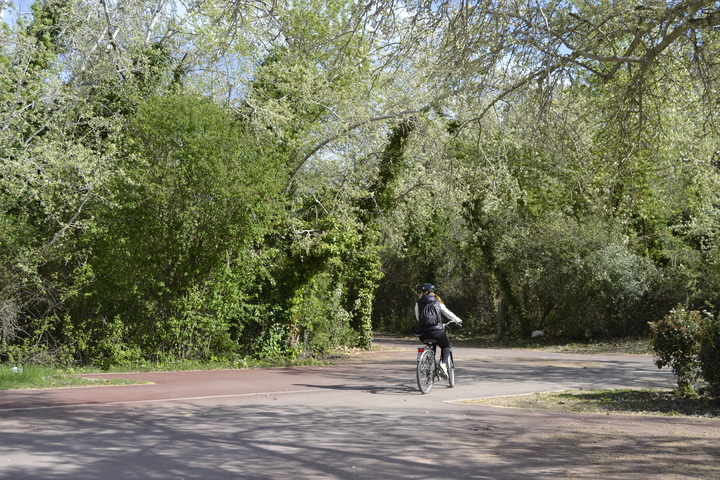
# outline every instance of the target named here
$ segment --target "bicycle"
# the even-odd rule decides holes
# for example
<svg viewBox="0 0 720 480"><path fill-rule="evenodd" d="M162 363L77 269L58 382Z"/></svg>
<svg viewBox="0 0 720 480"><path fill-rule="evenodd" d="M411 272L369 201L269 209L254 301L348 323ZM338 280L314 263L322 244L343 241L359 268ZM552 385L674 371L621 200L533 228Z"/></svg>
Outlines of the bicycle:
<svg viewBox="0 0 720 480"><path fill-rule="evenodd" d="M417 381L420 391L424 394L429 393L432 389L434 383L440 379L448 379L449 388L454 387L455 383L454 363L451 350L448 358L447 369L447 375L441 368L440 363L436 361L436 351L437 341L430 339L422 342L426 345L423 347L418 347L417 364ZM458 322L451 321L444 324L444 327Z"/></svg>

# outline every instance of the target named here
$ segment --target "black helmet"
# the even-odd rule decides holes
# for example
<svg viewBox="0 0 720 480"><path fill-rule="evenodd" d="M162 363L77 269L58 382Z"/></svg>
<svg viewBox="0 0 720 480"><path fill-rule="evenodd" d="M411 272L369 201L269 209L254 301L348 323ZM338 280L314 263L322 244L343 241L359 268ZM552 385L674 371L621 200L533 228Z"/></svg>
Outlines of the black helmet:
<svg viewBox="0 0 720 480"><path fill-rule="evenodd" d="M418 286L418 293L433 293L435 289L434 285L433 285L429 283L424 283Z"/></svg>

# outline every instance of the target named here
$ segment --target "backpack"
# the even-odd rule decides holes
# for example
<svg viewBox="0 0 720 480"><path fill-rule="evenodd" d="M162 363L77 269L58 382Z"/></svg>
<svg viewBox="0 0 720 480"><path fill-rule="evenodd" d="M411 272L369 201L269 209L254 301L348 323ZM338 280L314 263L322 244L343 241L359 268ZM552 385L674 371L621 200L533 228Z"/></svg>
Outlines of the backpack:
<svg viewBox="0 0 720 480"><path fill-rule="evenodd" d="M439 303L435 298L429 295L426 295L418 301L418 314L420 327L429 327L437 325L441 323L441 315L438 303Z"/></svg>

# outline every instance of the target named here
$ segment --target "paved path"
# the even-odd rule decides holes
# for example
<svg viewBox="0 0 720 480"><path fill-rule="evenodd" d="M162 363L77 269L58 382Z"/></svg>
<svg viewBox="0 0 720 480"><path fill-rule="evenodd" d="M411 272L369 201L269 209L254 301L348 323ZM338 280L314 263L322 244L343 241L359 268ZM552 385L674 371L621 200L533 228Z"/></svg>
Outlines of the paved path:
<svg viewBox="0 0 720 480"><path fill-rule="evenodd" d="M455 348L457 383L455 389L439 383L428 396L418 393L414 375L416 342L378 339L385 351L366 353L336 366L281 369L233 370L113 375L153 381L148 385L0 392L0 479L256 479L395 479L428 478L469 479L720 479L720 420L664 417L548 413L454 403L462 399L574 388L667 387L675 380L667 370L658 370L647 356L611 355L571 355L519 350Z"/></svg>

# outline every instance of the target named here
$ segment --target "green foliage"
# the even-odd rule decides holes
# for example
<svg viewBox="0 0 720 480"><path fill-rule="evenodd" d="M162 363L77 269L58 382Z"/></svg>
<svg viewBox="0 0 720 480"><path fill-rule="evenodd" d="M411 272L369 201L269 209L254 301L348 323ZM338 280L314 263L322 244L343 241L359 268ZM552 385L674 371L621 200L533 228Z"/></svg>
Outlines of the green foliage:
<svg viewBox="0 0 720 480"><path fill-rule="evenodd" d="M716 6L699 10L691 3L637 10L624 1L601 9L591 3L550 9L499 3L492 16L470 5L458 4L457 9L409 7L400 16L393 2L367 5L345 0L276 2L269 11L262 2L199 2L181 12L172 1L148 9L139 1L98 16L93 2L50 0L32 3L32 15L0 29L0 357L117 365L136 361L319 355L340 342L370 346L373 325L402 327L412 314L412 284L432 280L467 325L487 333L495 323L497 300L505 300L509 333L525 336L537 327L553 334L585 339L647 333L646 324L676 305L720 304L720 266L717 83L714 65ZM553 39L566 39L560 51Z"/></svg>
<svg viewBox="0 0 720 480"><path fill-rule="evenodd" d="M472 239L477 248L463 251L470 257L467 261L490 273L498 296L502 297L508 306L506 332L513 334L528 335L537 328L550 334L578 339L614 337L645 333L645 324L634 319L657 274L652 262L628 249L624 223L589 211L585 201L565 202L568 194L562 177L567 172L542 163L561 160L528 158L530 154L518 149L511 149L509 158L499 157L512 168L476 167L485 169L489 187L475 191L464 204L463 215L467 228L474 232ZM476 162L471 149L466 149L459 143L458 156L472 167ZM491 151L500 148L491 143L486 148Z"/></svg>
<svg viewBox="0 0 720 480"><path fill-rule="evenodd" d="M544 330L572 338L599 338L639 333L632 326L628 315L647 291L652 264L628 251L617 237L607 234L606 226L593 224L589 219L579 222L565 218L532 230L521 238L521 242L503 245L501 250L503 266L510 274L522 300L524 308L533 322L533 328ZM513 263L510 259L519 257L526 261Z"/></svg>
<svg viewBox="0 0 720 480"><path fill-rule="evenodd" d="M704 318L700 336L700 344L698 354L700 369L703 378L708 384L709 388L716 397L720 396L720 321L716 316Z"/></svg>
<svg viewBox="0 0 720 480"><path fill-rule="evenodd" d="M127 129L125 142L126 160L122 166L124 177L113 185L112 204L95 211L98 227L91 232L89 247L94 254L92 263L96 281L74 316L79 320L84 312L95 312L102 317L119 318L128 329L129 343L160 357L203 358L237 349L235 341L251 319L245 317L266 268L267 254L254 250L265 234L277 208L283 172L269 156L256 160L252 152L254 138L244 133L244 126L211 102L188 96L167 96L146 100Z"/></svg>
<svg viewBox="0 0 720 480"><path fill-rule="evenodd" d="M89 379L74 374L72 369L66 370L48 366L29 364L19 365L0 365L0 390L51 388L58 388L76 386L125 385L144 383L135 380L127 379L116 379L108 380L95 378Z"/></svg>
<svg viewBox="0 0 720 480"><path fill-rule="evenodd" d="M347 345L370 344L372 332L369 327L372 301L380 266L377 255L377 243L364 243L370 236L356 216L343 205L332 205L332 192L320 191L315 193L313 200L303 205L307 210L297 210L290 228L299 233L288 237L293 241L284 245L286 250L279 268L275 273L279 297L277 301L282 307L284 326L290 352L296 355L324 353L334 345ZM315 209L313 203L327 201L323 209Z"/></svg>
<svg viewBox="0 0 720 480"><path fill-rule="evenodd" d="M325 354L335 346L340 345L350 345L356 343L354 339L355 335L350 325L351 315L345 308L343 304L347 294L344 290L343 285L337 283L337 278L326 271L317 275L304 285L303 289L297 290L294 297L290 299L288 312L290 321L290 335L296 349L301 353L304 349L313 354Z"/></svg>
<svg viewBox="0 0 720 480"><path fill-rule="evenodd" d="M142 357L142 351L130 342L131 337L128 326L118 317L108 321L105 317L87 319L81 322L74 322L68 315L61 321L62 329L59 336L62 340L62 344L55 356L60 364L71 367L81 364L91 363L105 370L109 370L114 365L128 365L138 362Z"/></svg>
<svg viewBox="0 0 720 480"><path fill-rule="evenodd" d="M668 365L678 377L678 391L685 395L695 395L696 391L693 382L700 379L705 380L711 393L717 396L720 392L720 321L709 312L689 311L681 307L674 309L662 319L650 324L652 345L656 356L655 363L659 369Z"/></svg>
<svg viewBox="0 0 720 480"><path fill-rule="evenodd" d="M64 15L72 6L72 2L64 0L46 0L33 2L30 6L32 13L32 20L27 27L27 35L35 40L34 58L30 67L37 72L49 67L57 54L62 52L62 24Z"/></svg>
<svg viewBox="0 0 720 480"><path fill-rule="evenodd" d="M689 311L681 307L672 310L662 319L650 324L652 343L656 358L655 363L658 368L668 366L678 378L678 391L683 394L692 394L696 391L693 383L698 377L698 355L700 347L700 339L701 331L705 319L699 311Z"/></svg>

